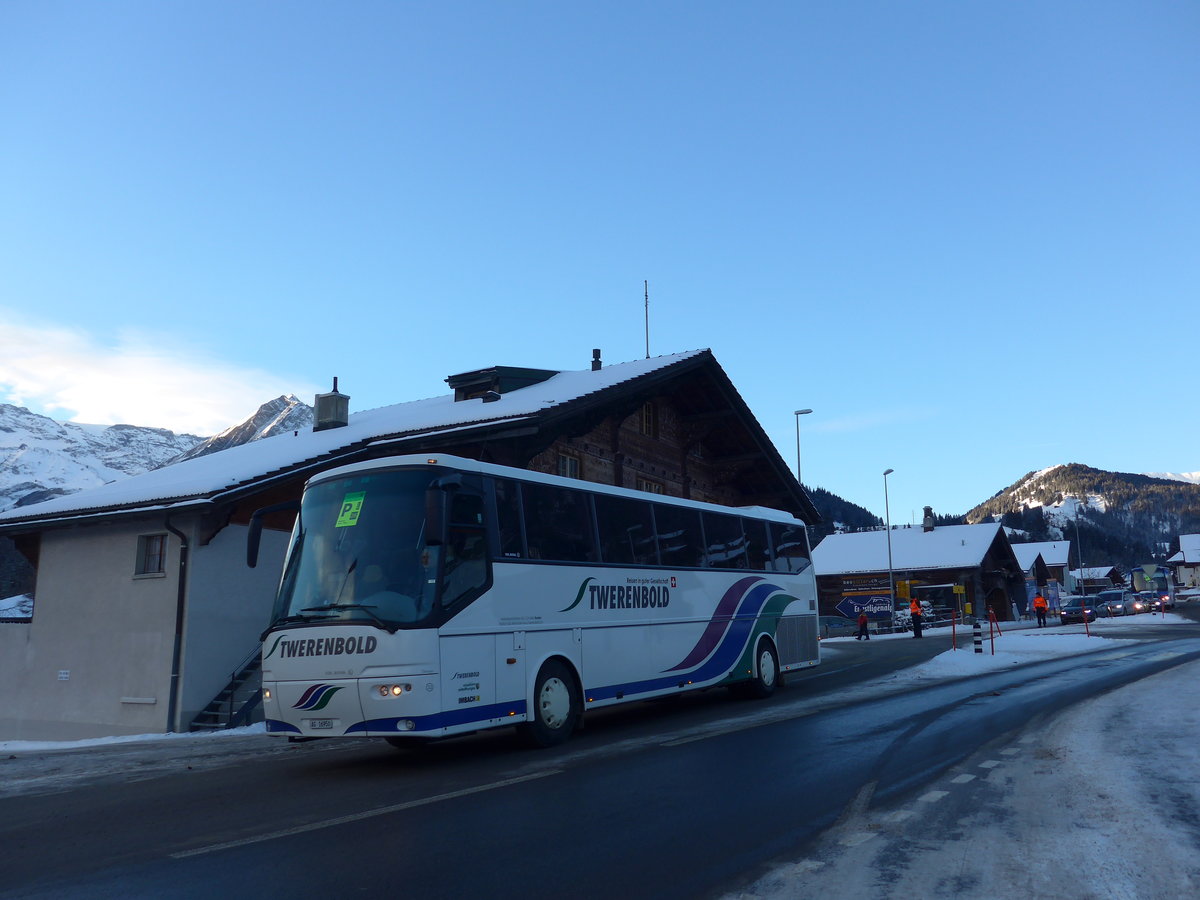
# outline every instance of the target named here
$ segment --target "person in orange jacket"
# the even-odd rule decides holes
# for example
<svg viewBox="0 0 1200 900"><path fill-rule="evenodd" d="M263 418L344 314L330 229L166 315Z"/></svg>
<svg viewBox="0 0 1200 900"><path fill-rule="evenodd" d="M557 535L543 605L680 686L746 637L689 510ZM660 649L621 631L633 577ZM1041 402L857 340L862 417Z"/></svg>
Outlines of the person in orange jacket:
<svg viewBox="0 0 1200 900"><path fill-rule="evenodd" d="M1038 627L1045 627L1048 605L1048 603L1039 590L1033 600L1033 606L1038 622Z"/></svg>
<svg viewBox="0 0 1200 900"><path fill-rule="evenodd" d="M857 619L858 629L856 636L856 640L869 640L870 638L868 627L869 619L865 611L861 609Z"/></svg>
<svg viewBox="0 0 1200 900"><path fill-rule="evenodd" d="M920 602L916 599L912 599L910 603L910 609L914 638L922 638L922 631L923 611Z"/></svg>

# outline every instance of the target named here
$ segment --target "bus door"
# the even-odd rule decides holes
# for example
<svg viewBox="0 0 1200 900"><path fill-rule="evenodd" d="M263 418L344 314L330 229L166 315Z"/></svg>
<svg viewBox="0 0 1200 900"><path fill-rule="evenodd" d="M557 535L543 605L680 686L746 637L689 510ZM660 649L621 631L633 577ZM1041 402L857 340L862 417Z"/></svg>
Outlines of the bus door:
<svg viewBox="0 0 1200 900"><path fill-rule="evenodd" d="M495 635L495 670L496 698L499 703L520 702L526 700L526 634L523 630L509 633L500 633Z"/></svg>
<svg viewBox="0 0 1200 900"><path fill-rule="evenodd" d="M443 635L440 640L441 650L441 690L444 710L449 713L495 703L496 642L493 634L476 635Z"/></svg>

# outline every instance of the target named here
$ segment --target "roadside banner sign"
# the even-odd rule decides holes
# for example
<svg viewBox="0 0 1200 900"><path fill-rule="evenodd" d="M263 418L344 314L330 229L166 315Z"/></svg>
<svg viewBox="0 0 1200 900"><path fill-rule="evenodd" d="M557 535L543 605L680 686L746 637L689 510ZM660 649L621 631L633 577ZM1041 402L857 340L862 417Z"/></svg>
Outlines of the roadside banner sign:
<svg viewBox="0 0 1200 900"><path fill-rule="evenodd" d="M875 575L843 576L842 599L835 607L841 614L855 619L860 612L865 610L870 619L889 619L892 613L890 583L887 576Z"/></svg>

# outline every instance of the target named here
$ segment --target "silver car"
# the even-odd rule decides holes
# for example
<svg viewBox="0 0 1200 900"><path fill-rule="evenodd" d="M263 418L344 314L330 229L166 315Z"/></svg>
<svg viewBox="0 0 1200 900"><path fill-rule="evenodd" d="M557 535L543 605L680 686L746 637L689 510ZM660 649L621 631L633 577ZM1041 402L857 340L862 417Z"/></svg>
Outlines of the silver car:
<svg viewBox="0 0 1200 900"><path fill-rule="evenodd" d="M1136 598L1130 591L1122 590L1106 590L1097 594L1095 598L1096 609L1098 617L1109 617L1131 615L1138 611Z"/></svg>

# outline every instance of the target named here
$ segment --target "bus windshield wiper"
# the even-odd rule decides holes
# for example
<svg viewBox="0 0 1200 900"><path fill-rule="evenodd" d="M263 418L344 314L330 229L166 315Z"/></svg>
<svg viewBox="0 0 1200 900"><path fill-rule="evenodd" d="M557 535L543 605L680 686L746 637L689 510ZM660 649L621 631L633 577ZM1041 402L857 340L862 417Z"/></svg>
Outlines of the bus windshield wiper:
<svg viewBox="0 0 1200 900"><path fill-rule="evenodd" d="M332 614L320 615L305 615L298 613L276 619L276 623L282 623L298 621L306 622L312 620L334 618Z"/></svg>
<svg viewBox="0 0 1200 900"><path fill-rule="evenodd" d="M315 607L305 608L301 612L315 612L348 609L361 609L380 626L390 633L394 633L398 630L398 626L386 621L373 612L377 606L354 603L335 603ZM333 616L327 615L320 618L329 618Z"/></svg>

